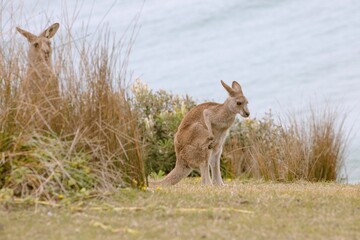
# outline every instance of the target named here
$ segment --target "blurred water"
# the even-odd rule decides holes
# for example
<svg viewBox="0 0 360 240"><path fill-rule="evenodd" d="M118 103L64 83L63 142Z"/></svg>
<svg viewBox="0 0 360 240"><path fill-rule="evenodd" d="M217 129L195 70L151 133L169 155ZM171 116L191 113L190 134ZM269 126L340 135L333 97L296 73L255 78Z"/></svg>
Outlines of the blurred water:
<svg viewBox="0 0 360 240"><path fill-rule="evenodd" d="M46 21L64 21L61 11L66 8L75 21L74 30L79 29L84 21L88 26L91 33L97 31L103 22L107 22L113 31L122 34L136 14L141 11L139 22L141 26L131 57L130 67L134 73L134 78L139 77L155 90L161 88L180 94L189 94L199 101L209 100L222 101L227 97L220 84L220 79L227 81L238 80L250 101L249 107L253 116L260 118L270 107L275 114L284 114L290 110L300 112L308 108L309 103L318 109L324 106L338 107L340 114L347 114L346 129L351 132L351 143L346 164L346 169L350 183L360 182L360 142L359 127L360 112L359 108L360 80L360 1L352 0L328 0L306 1L284 0L233 0L221 1L199 0L165 1L155 0L143 2L134 0L72 1L52 1L38 0L24 3L23 9L27 25L34 22L29 28L39 32Z"/></svg>

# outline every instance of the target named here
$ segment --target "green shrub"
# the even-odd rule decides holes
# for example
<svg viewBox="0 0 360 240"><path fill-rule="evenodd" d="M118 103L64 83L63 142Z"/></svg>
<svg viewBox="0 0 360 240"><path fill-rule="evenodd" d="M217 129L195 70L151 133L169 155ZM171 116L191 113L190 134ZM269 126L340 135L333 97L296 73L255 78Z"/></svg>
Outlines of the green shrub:
<svg viewBox="0 0 360 240"><path fill-rule="evenodd" d="M33 134L31 135L14 136L7 145L6 149L2 149L2 155L0 171L2 177L0 180L0 188L12 189L14 196L21 197L32 195L34 197L49 200L58 198L60 196L69 196L81 190L93 190L100 182L99 177L94 170L91 160L91 153L83 150L85 149L74 149L74 142L60 139L55 136L46 136Z"/></svg>
<svg viewBox="0 0 360 240"><path fill-rule="evenodd" d="M161 170L168 174L174 167L176 160L174 145L174 136L181 121L185 115L191 108L195 106L195 102L188 96L183 97L175 95L163 90L155 91L149 89L147 85L138 80L137 80L132 87L132 91L134 95L133 102L133 108L137 111L139 118L139 125L144 144L145 158L145 162L146 176L153 172L157 173Z"/></svg>

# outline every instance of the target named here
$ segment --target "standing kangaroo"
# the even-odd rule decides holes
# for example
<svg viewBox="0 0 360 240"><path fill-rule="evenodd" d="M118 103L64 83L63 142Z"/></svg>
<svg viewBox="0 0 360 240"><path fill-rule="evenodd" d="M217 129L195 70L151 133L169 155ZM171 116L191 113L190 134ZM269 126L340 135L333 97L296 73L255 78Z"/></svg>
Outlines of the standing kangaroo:
<svg viewBox="0 0 360 240"><path fill-rule="evenodd" d="M241 86L237 81L232 81L232 88L222 81L220 82L229 94L229 96L223 104L208 102L198 105L188 112L180 124L174 140L176 156L176 166L165 178L159 181L150 182L150 186L160 186L173 185L177 183L183 178L187 177L193 169L200 169L200 173L202 178L202 184L209 185L224 185L221 177L220 166L220 158L222 153L222 149L229 129L233 124L238 113L244 117L248 117L250 113L247 106L248 102L247 98L243 94ZM209 165L211 170L212 179L210 178Z"/></svg>
<svg viewBox="0 0 360 240"><path fill-rule="evenodd" d="M42 116L35 118L39 121L46 121L45 125L55 120L55 115L58 110L59 92L59 82L52 68L52 62L51 58L52 52L51 44L50 40L55 34L59 28L59 24L55 23L43 31L41 34L37 36L18 27L15 29L29 41L28 64L27 72L20 86L20 96L21 104L26 107L26 114L30 113L34 118L31 107L36 107L41 115Z"/></svg>

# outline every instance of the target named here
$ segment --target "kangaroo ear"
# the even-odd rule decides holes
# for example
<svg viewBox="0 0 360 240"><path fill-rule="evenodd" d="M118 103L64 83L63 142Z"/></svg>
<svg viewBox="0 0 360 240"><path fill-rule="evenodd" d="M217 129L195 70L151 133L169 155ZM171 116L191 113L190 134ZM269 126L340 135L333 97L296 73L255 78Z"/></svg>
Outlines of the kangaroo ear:
<svg viewBox="0 0 360 240"><path fill-rule="evenodd" d="M45 37L49 39L53 37L59 28L59 23L54 23L40 34L39 37Z"/></svg>
<svg viewBox="0 0 360 240"><path fill-rule="evenodd" d="M21 34L30 42L34 41L37 37L33 34L18 27L16 27L16 30Z"/></svg>
<svg viewBox="0 0 360 240"><path fill-rule="evenodd" d="M230 95L234 95L235 93L235 91L222 80L221 79L221 83L223 86L227 91Z"/></svg>
<svg viewBox="0 0 360 240"><path fill-rule="evenodd" d="M240 85L237 81L233 81L232 84L232 89L239 93L243 94L242 89Z"/></svg>

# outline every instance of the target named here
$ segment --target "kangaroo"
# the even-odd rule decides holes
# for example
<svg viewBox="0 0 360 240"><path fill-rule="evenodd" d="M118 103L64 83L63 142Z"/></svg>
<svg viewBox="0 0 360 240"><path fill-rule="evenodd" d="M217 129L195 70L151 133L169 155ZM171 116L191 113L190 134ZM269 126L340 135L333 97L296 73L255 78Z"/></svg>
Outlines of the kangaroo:
<svg viewBox="0 0 360 240"><path fill-rule="evenodd" d="M229 128L231 127L235 120L236 115L239 114L243 117L247 117L251 114L248 109L248 100L244 95L239 82L233 81L231 87L221 80L221 84L230 95L223 104L208 102L198 105L188 112L180 124L174 138L174 142L176 155L176 166L165 178L159 181L150 182L150 187L174 185L190 174L193 169L199 169L202 180L202 184L207 185L224 185L221 175L220 168L220 159L222 152L223 145L227 136ZM210 179L209 166L211 171L211 177Z"/></svg>
<svg viewBox="0 0 360 240"><path fill-rule="evenodd" d="M36 106L42 115L40 119L50 120L50 121L54 120L54 113L58 111L59 91L59 83L52 67L52 51L50 39L53 37L59 28L59 24L55 23L46 29L39 35L37 36L18 27L15 29L29 41L28 61L28 65L26 74L20 86L20 96L21 104L27 106L25 109L29 110L28 106Z"/></svg>

